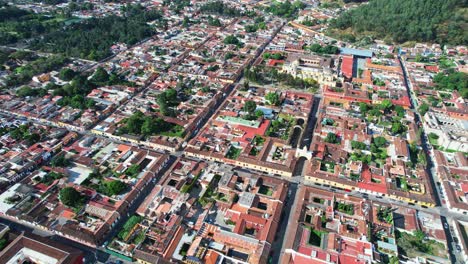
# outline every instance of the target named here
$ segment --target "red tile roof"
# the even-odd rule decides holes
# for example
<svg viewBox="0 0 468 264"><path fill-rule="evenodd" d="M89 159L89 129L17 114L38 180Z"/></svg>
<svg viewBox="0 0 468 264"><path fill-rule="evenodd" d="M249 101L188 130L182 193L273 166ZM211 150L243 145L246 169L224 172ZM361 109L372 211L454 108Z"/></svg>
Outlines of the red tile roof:
<svg viewBox="0 0 468 264"><path fill-rule="evenodd" d="M342 71L343 75L347 77L348 78L352 78L353 72L353 56L343 56L341 71Z"/></svg>

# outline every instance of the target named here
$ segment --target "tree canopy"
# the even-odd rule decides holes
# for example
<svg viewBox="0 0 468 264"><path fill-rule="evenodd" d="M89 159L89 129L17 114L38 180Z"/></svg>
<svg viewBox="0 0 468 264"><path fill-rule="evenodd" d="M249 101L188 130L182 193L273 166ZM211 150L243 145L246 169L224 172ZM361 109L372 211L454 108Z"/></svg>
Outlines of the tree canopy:
<svg viewBox="0 0 468 264"><path fill-rule="evenodd" d="M294 3L291 3L291 1L287 0L283 2L273 2L270 6L266 8L266 11L271 13L274 15L279 16L285 18L294 18L298 13L298 12L306 7L306 6L307 5L300 1L294 1Z"/></svg>
<svg viewBox="0 0 468 264"><path fill-rule="evenodd" d="M206 3L200 7L200 12L205 13L211 13L229 17L238 17L243 15L242 11L225 3L222 1L212 1Z"/></svg>
<svg viewBox="0 0 468 264"><path fill-rule="evenodd" d="M34 76L43 73L58 69L60 67L68 61L64 56L59 55L55 55L47 57L41 57L37 58L32 55L28 53L18 53L16 52L12 54L11 53L10 58L14 58L15 57L27 59L33 59L25 65L17 69L14 74L10 74L6 79L6 86L10 87L12 86L16 86L30 82Z"/></svg>
<svg viewBox="0 0 468 264"><path fill-rule="evenodd" d="M84 58L94 60L99 60L111 55L110 47L117 42L125 43L131 45L154 34L154 29L146 22L163 19L161 12L154 10L148 11L143 7L139 5L128 5L123 8L125 15L122 17L113 15L102 18L90 18L78 23L73 23L66 26L66 30L60 28L43 35L43 38L37 38L32 41L31 46L32 48L48 52L63 53L68 56Z"/></svg>
<svg viewBox="0 0 468 264"><path fill-rule="evenodd" d="M227 36L224 40L223 43L228 45L229 44L236 45L238 47L242 47L243 45L243 44L237 37L233 35L231 35Z"/></svg>
<svg viewBox="0 0 468 264"><path fill-rule="evenodd" d="M338 18L331 22L331 28L343 30L350 28L357 34L363 34L372 31L372 35L379 38L389 38L398 43L409 41L434 42L443 43L468 45L468 34L466 34L466 20L463 15L466 10L466 0L426 0L422 1L418 0L374 0L366 4L345 12Z"/></svg>
<svg viewBox="0 0 468 264"><path fill-rule="evenodd" d="M436 88L439 90L458 91L463 98L467 99L468 97L468 74L461 72L452 72L447 75L443 74L445 73L440 73L435 76L433 80L436 85Z"/></svg>
<svg viewBox="0 0 468 264"><path fill-rule="evenodd" d="M73 70L69 68L64 68L60 71L59 75L60 79L61 79L65 81L70 81L75 77L77 73Z"/></svg>
<svg viewBox="0 0 468 264"><path fill-rule="evenodd" d="M339 139L335 133L329 132L325 138L324 141L328 143L336 144L339 143Z"/></svg>
<svg viewBox="0 0 468 264"><path fill-rule="evenodd" d="M7 5L3 7L0 7L0 45L4 45L14 43L20 40L26 39L38 36L59 29L60 23L53 19L55 17L45 14L36 14L31 11L29 11L12 6Z"/></svg>
<svg viewBox="0 0 468 264"><path fill-rule="evenodd" d="M105 184L100 186L103 186L101 191L103 191L105 195L111 196L120 194L127 189L127 185L123 182L118 180L115 180L111 181L105 182Z"/></svg>
<svg viewBox="0 0 468 264"><path fill-rule="evenodd" d="M330 45L324 46L320 46L322 45L315 43L317 44L313 44L310 46L306 46L306 50L307 49L315 53L322 54L335 54L339 53L339 48L336 46Z"/></svg>
<svg viewBox="0 0 468 264"><path fill-rule="evenodd" d="M65 154L60 154L52 158L51 162L51 166L54 167L66 167L71 164L70 160L65 157Z"/></svg>
<svg viewBox="0 0 468 264"><path fill-rule="evenodd" d="M255 111L257 106L256 107L256 103L254 101L248 100L250 101L246 101L244 105L243 110L249 114L250 115L254 114Z"/></svg>
<svg viewBox="0 0 468 264"><path fill-rule="evenodd" d="M280 99L280 95L278 93L274 92L270 92L266 94L265 98L267 101L267 103L272 105L279 106L281 102Z"/></svg>
<svg viewBox="0 0 468 264"><path fill-rule="evenodd" d="M29 86L24 86L19 89L18 89L16 93L19 97L38 96L44 96L47 92L46 90L41 88L35 89L33 89Z"/></svg>
<svg viewBox="0 0 468 264"><path fill-rule="evenodd" d="M75 189L72 187L66 187L62 189L61 189L59 193L59 197L61 202L65 205L71 207L75 207L79 206L82 202L83 198L81 194Z"/></svg>
<svg viewBox="0 0 468 264"><path fill-rule="evenodd" d="M119 135L123 134L127 134L140 135L146 137L155 135L165 133L171 136L182 136L183 132L183 128L177 125L167 122L161 118L150 116L145 116L142 112L138 111L131 116L123 120L123 126L121 126L117 132Z"/></svg>
<svg viewBox="0 0 468 264"><path fill-rule="evenodd" d="M172 117L176 116L176 112L173 108L179 105L179 99L178 99L176 90L172 89L168 89L163 92L157 97L157 103L159 107L160 113L165 116L172 116Z"/></svg>

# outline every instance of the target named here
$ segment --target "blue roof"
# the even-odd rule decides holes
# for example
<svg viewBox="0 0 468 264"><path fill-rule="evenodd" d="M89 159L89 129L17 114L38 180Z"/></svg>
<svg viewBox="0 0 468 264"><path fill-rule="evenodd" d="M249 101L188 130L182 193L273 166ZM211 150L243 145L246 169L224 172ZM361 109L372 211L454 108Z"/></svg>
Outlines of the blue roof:
<svg viewBox="0 0 468 264"><path fill-rule="evenodd" d="M373 52L369 50L362 50L350 48L340 48L340 53L343 54L359 56L366 57L371 57L373 56Z"/></svg>
<svg viewBox="0 0 468 264"><path fill-rule="evenodd" d="M257 106L256 110L259 110L263 112L265 117L267 118L271 118L274 117L273 113L273 109L259 106Z"/></svg>

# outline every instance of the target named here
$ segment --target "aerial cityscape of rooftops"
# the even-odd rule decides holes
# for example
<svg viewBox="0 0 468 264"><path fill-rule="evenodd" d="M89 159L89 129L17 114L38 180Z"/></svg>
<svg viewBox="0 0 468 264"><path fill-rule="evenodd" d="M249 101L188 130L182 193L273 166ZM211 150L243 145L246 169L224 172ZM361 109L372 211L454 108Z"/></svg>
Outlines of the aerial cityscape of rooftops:
<svg viewBox="0 0 468 264"><path fill-rule="evenodd" d="M464 0L133 0L0 0L0 264L162 263L211 264L359 264L384 263L433 264L468 264L468 2Z"/></svg>

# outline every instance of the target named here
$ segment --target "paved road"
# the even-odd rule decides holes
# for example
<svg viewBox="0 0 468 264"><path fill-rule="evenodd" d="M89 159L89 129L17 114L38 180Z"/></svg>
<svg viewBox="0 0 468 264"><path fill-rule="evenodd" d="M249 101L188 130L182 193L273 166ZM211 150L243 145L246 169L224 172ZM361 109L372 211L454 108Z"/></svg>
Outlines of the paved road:
<svg viewBox="0 0 468 264"><path fill-rule="evenodd" d="M320 100L321 102L321 95L315 95L314 100L310 114L308 118L307 125L305 130L302 135L300 142L299 147L303 148L304 146L308 149L310 148L313 138L313 130L315 129L317 120L318 119ZM304 169L307 159L302 157L297 160L294 170L292 179L286 179L296 183L303 183Z"/></svg>
<svg viewBox="0 0 468 264"><path fill-rule="evenodd" d="M426 170L430 177L430 183L433 190L435 199L438 206L433 210L438 210L438 214L441 215L441 219L444 226L449 226L453 219L460 220L468 220L468 216L456 214L450 211L446 204L442 202L443 195L442 190L443 186L441 188L436 184L439 180L436 170L436 165L435 160L432 154L432 148L428 141L428 137L424 129L424 121L417 110L418 102L414 92L412 84L407 75L407 70L404 62L400 56L398 56L399 61L403 70L404 79L406 88L411 100L411 106L415 114L415 122L423 124L422 128L421 139L421 145L427 158L427 165ZM443 229L447 238L447 242L450 260L454 263L462 263L458 260L461 259L459 254L453 246L453 238L454 234L451 233L448 228Z"/></svg>
<svg viewBox="0 0 468 264"><path fill-rule="evenodd" d="M288 223L292 221L290 212L295 210L297 203L297 197L295 197L298 187L303 184L310 185L310 183L304 182L303 175L303 171L305 160L303 159L298 162L295 176L291 178L288 199L285 204L275 241L272 245L272 252L271 257L272 263L279 263L279 259L284 249L285 235L287 231ZM454 220L468 220L467 216L450 211L441 201L442 194L435 184L438 180L435 170L435 166L432 155L428 155L428 173L431 178L431 184L434 190L436 190L435 196L438 206L434 208L425 208L415 205L404 205L415 209L440 215L443 223L449 225ZM2 218L0 221L7 224L14 229L21 230L28 230L45 236L49 236L54 240L79 248L85 252L87 262L92 263L97 260L103 262L110 258L108 254L98 249L91 248L57 235L50 234L39 229L34 229ZM299 146L309 148L312 140L312 133L317 121L318 109L321 97L318 94L315 98L311 113L307 122L307 126L301 137ZM107 235L108 239L112 238L129 216L133 214L155 183L153 181L142 193L132 205L127 215L122 218L113 230ZM214 113L234 87L242 80L242 73L233 85L231 85L228 91L213 109L210 113L200 124L191 136L194 137ZM354 192L348 194L375 201L384 202L397 206L405 204L402 202L384 198L371 195L364 197L362 193ZM453 263L460 263L458 254L455 251L452 235L449 229L445 229L446 234L449 247L450 258ZM405 83L411 97L412 107L415 111L417 107L417 102L411 88L411 85L407 78L404 63L399 56L399 60L404 70ZM423 131L421 140L423 148L427 154L429 149L429 144L427 140L427 135ZM259 51L257 55L252 61L253 63L281 28L281 27ZM113 58L117 53L95 64L84 70L89 70L104 62ZM346 193L343 191L322 186L314 185L314 187L331 191L341 192ZM168 166L179 156L184 154L180 151L171 156L171 161ZM422 121L418 112L414 111L416 115L416 121ZM86 131L82 134L97 136L87 131ZM140 94L147 89L147 85L141 89ZM47 53L40 53L39 55L46 56L52 55ZM121 141L113 139L108 139L121 143ZM150 39L146 39L137 44L140 44Z"/></svg>
<svg viewBox="0 0 468 264"><path fill-rule="evenodd" d="M135 214L136 211L140 205L144 200L151 192L154 187L161 177L166 171L174 162L177 158L174 156L170 156L169 160L154 179L150 182L132 202L132 204L127 211L127 214L122 216L118 222L106 236L104 245L107 245L113 237L115 237L125 223L128 219L130 217Z"/></svg>
<svg viewBox="0 0 468 264"><path fill-rule="evenodd" d="M71 246L81 249L85 253L86 259L86 263L94 263L97 261L104 262L109 259L109 254L103 252L104 248L95 249L81 244L47 231L44 231L33 226L27 226L24 224L17 223L7 219L1 219L0 222L3 221L16 230L28 230L51 238L52 239ZM106 235L106 241L105 245L115 236L117 232L130 216L134 214L136 210L141 203L154 186L156 182L155 180L148 185L131 205L126 215L123 215L119 221L114 227L110 233ZM209 119L216 111L227 96L232 90L241 80L243 74L239 75L235 83L230 86L228 91L223 96L222 100L219 101L210 113L200 124L191 136L192 137L196 135L198 131ZM179 151L170 156L170 160L166 166L167 167L160 171L164 172L176 159L176 158L183 155L183 151ZM280 223L284 230L287 223L285 220L289 215L287 212L291 205L286 204L284 214ZM51 126L59 126L54 122L43 122L33 119L28 118L30 122ZM104 138L102 136L96 135L87 130L83 131L75 131L80 133L80 138L85 135ZM279 252L281 247L281 242L284 236L284 231L282 231L278 237L279 242L273 245L276 248L278 248L277 252ZM273 35L268 42L260 48L256 57L250 62L253 62L260 56L264 49L274 37ZM90 66L87 70L89 70L103 62L108 61L118 54L116 54ZM111 141L119 143L124 143L122 141L110 138L104 137ZM13 113L5 113L22 119L23 117ZM143 93L148 87L148 85L143 87L138 94ZM284 25L284 24L275 32L274 36L279 32ZM48 56L52 54L40 53L44 56ZM108 114L108 116L118 110L118 108ZM290 194L293 198L296 192ZM148 40L147 39L138 44L140 44ZM293 186L290 190L294 190ZM24 49L17 49L20 50L28 50Z"/></svg>
<svg viewBox="0 0 468 264"><path fill-rule="evenodd" d="M299 160L296 166L294 176L288 181L302 185L302 184L329 191L352 195L373 201L387 203L397 207L400 206L405 206L424 212L440 215L447 240L449 256L452 263L463 263L461 256L459 255L454 246L453 238L454 234L450 231L452 220L461 220L468 221L468 216L449 210L445 204L441 202L442 192L436 185L438 181L433 157L428 154L427 163L428 161L427 171L430 176L430 183L435 193L434 195L438 206L431 208L427 208L384 197L369 194L365 194L355 191L350 192L318 184L314 184L309 182L305 182L303 177L304 173L304 159ZM416 109L417 105L416 100L412 91L411 86L406 75L406 70L403 61L399 58L404 70L405 83L411 98L412 108L416 115L416 122L422 121L421 117ZM424 129L421 137L422 147L425 153L429 153L429 143ZM308 136L312 137L312 133L304 133L304 134L301 146L305 145L309 147L313 139ZM314 128L316 121L318 109L313 109L313 113L310 115L316 119L314 120L310 120L310 125ZM297 196L292 207L294 211L297 203ZM296 230L287 230L287 233L293 232ZM285 249L285 245L282 246L282 253ZM293 221L293 219L289 219L289 223ZM445 228L446 225L450 228ZM318 108L318 104L315 104Z"/></svg>
<svg viewBox="0 0 468 264"><path fill-rule="evenodd" d="M283 210L275 239L271 247L270 258L271 263L280 263L279 260L282 254L282 250L286 233L287 227L291 220L291 212L294 212L296 203L295 199L298 187L298 184L290 183L288 190L288 195L284 205Z"/></svg>
<svg viewBox="0 0 468 264"><path fill-rule="evenodd" d="M319 106L322 98L320 94L315 94L314 97L312 108L307 122L307 126L304 132L302 133L301 144L299 145L301 148L305 146L308 150L310 147L313 135L313 132L316 126L316 124L318 117L319 111Z"/></svg>

